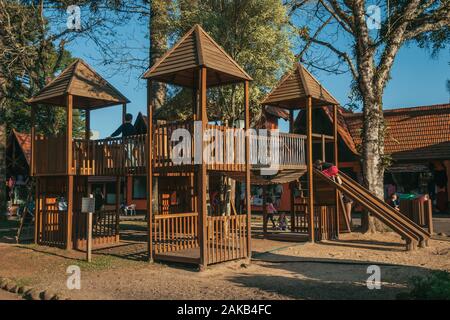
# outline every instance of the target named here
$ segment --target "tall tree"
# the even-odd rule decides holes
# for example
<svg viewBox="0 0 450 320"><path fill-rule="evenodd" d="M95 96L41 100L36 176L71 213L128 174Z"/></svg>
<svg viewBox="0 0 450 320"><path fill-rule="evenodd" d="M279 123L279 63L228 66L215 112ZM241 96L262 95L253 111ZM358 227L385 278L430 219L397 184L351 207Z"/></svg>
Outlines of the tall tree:
<svg viewBox="0 0 450 320"><path fill-rule="evenodd" d="M66 27L57 29L58 22L67 20L61 18L61 14L66 14L62 1L32 1L0 0L0 187L0 215L6 211L5 177L6 159L6 139L11 128L16 128L28 132L30 123L30 111L24 102L44 86L52 78L72 61L71 56L65 48L67 44L80 34L89 36L92 31L104 21L103 17L91 19L83 26L82 33L78 30L72 30ZM57 108L43 107L38 114L38 123L52 123L52 126L44 125L37 128L40 132L48 134L56 134L64 128L64 110ZM82 132L83 123L82 114L74 112L74 137Z"/></svg>
<svg viewBox="0 0 450 320"><path fill-rule="evenodd" d="M178 0L176 22L178 35L182 35L195 24L199 23L224 49L238 63L253 77L250 100L252 113L254 122L261 114L261 107L258 103L265 94L274 86L281 74L293 65L293 57L291 42L292 31L290 27L285 8L279 0L241 0L229 1L207 0ZM243 99L242 90L238 90L236 85L218 89L217 91L211 90L213 97L221 107L223 120L231 122L243 117Z"/></svg>
<svg viewBox="0 0 450 320"><path fill-rule="evenodd" d="M361 102L364 121L362 133L362 166L365 185L379 197L383 197L383 178L387 158L384 151L384 136L385 130L382 110L383 92L390 78L391 69L401 47L416 40L420 47L433 46L434 52L448 44L450 37L450 0L392 0L388 1L344 0L323 0L313 1L295 0L286 2L292 16L291 20L303 42L299 57L303 61L313 67L334 72L347 71L351 73L354 83L354 92ZM368 215L364 218L366 231L382 230L383 226ZM326 59L324 55L328 58L335 56L337 60Z"/></svg>

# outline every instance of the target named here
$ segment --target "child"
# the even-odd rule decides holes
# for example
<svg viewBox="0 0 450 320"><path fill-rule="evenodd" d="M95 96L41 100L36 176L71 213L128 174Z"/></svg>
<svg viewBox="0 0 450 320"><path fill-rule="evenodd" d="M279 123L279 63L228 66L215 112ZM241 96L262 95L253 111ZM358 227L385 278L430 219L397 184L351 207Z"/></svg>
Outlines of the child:
<svg viewBox="0 0 450 320"><path fill-rule="evenodd" d="M319 170L326 176L336 182L340 184L342 184L342 180L339 176L339 172L338 168L334 164L326 162L320 160L316 160L314 164L314 167Z"/></svg>
<svg viewBox="0 0 450 320"><path fill-rule="evenodd" d="M287 221L285 213L280 213L280 216L278 221L279 225L279 228L284 231L286 231L287 227Z"/></svg>
<svg viewBox="0 0 450 320"><path fill-rule="evenodd" d="M397 210L400 210L400 205L397 194L395 193L393 193L390 198L388 202L389 206L390 205Z"/></svg>
<svg viewBox="0 0 450 320"><path fill-rule="evenodd" d="M277 228L276 227L276 226L274 218L274 214L278 212L277 211L274 206L273 203L272 199L269 197L268 197L266 202L266 206L267 214L265 223L267 224L268 220L270 219L271 223L272 221L273 229Z"/></svg>

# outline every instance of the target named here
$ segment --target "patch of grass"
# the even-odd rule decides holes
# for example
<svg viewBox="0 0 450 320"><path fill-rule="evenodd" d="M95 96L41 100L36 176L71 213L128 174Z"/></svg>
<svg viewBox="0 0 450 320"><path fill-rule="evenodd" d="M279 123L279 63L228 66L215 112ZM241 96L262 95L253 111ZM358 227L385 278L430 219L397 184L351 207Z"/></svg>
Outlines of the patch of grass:
<svg viewBox="0 0 450 320"><path fill-rule="evenodd" d="M398 299L423 300L450 300L450 273L445 271L432 271L428 276L424 277L415 277L411 278L411 282L413 289L408 293L402 293L397 296Z"/></svg>
<svg viewBox="0 0 450 320"><path fill-rule="evenodd" d="M76 262L69 263L69 265L75 265L79 266L82 271L99 271L118 268L123 267L124 263L126 264L129 261L125 261L122 259L109 255L93 255L92 260L90 263L86 261L81 260Z"/></svg>

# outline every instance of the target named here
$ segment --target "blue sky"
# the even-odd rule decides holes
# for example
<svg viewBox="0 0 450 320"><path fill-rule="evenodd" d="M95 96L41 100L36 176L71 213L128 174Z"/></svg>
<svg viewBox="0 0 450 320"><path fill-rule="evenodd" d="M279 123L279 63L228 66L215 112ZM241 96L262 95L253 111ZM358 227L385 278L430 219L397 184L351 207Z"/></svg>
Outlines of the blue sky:
<svg viewBox="0 0 450 320"><path fill-rule="evenodd" d="M385 109L445 103L449 103L449 94L446 88L446 82L450 77L450 51L446 49L441 51L437 57L433 58L427 50L418 48L414 45L409 45L402 48L397 57L391 75L391 79L385 91L384 98L384 105ZM70 45L68 49L72 52L73 56L83 58L132 102L128 106L128 111L136 117L139 111L146 112L146 91L144 81L140 80L141 70L133 70L112 75L109 67L101 65L98 60L99 56L94 45L86 40L80 39ZM338 100L343 105L349 102L348 96L350 91L351 74L337 75L331 75L327 73L314 70L314 73L318 79ZM112 107L92 112L91 128L100 132L100 138L110 135L121 122L121 107ZM146 26L142 21L130 21L127 27L118 28L116 36L122 41L128 41L144 55L148 52L147 47L148 40L145 36ZM286 124L282 124L282 128L286 128ZM215 40L220 44L220 39Z"/></svg>

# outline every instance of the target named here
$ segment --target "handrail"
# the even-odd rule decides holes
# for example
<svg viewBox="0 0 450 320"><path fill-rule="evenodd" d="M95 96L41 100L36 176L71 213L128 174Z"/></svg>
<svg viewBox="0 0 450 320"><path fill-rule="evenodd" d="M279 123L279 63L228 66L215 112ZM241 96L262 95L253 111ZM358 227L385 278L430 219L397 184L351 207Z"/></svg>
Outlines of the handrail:
<svg viewBox="0 0 450 320"><path fill-rule="evenodd" d="M154 215L154 219L157 220L164 220L171 219L179 217L187 217L198 216L198 213L194 212L190 213L178 213L162 214Z"/></svg>

